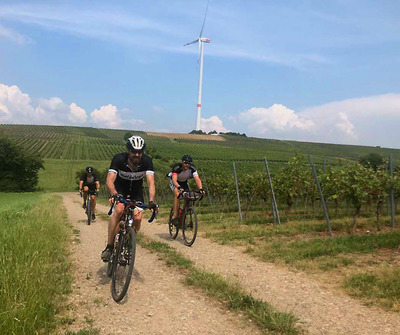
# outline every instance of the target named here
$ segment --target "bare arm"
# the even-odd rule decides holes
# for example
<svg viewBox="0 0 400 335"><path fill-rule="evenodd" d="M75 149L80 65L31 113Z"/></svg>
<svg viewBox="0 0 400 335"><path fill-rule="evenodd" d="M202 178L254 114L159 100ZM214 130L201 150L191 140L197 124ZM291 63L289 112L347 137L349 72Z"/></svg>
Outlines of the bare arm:
<svg viewBox="0 0 400 335"><path fill-rule="evenodd" d="M155 201L155 188L154 175L150 174L146 174L148 188L149 194L149 201Z"/></svg>
<svg viewBox="0 0 400 335"><path fill-rule="evenodd" d="M178 188L181 186L179 185L177 180L178 176L176 173L173 173L172 176L172 181L175 187Z"/></svg>
<svg viewBox="0 0 400 335"><path fill-rule="evenodd" d="M83 184L83 180L80 180L79 186L79 190L82 190Z"/></svg>
<svg viewBox="0 0 400 335"><path fill-rule="evenodd" d="M202 189L202 184L201 180L199 176L195 176L194 179L199 190Z"/></svg>
<svg viewBox="0 0 400 335"><path fill-rule="evenodd" d="M118 193L115 187L114 183L117 177L117 174L112 172L109 172L107 176L106 185L108 190L110 194L110 195L114 195Z"/></svg>
<svg viewBox="0 0 400 335"><path fill-rule="evenodd" d="M99 190L100 186L100 182L98 181L96 181L96 189Z"/></svg>

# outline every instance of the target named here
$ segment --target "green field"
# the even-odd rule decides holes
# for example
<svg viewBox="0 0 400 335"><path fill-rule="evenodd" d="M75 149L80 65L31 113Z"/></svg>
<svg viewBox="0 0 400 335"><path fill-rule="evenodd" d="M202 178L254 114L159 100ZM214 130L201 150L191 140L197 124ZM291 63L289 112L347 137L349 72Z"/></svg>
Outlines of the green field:
<svg viewBox="0 0 400 335"><path fill-rule="evenodd" d="M272 161L286 161L296 153L313 156L315 162L337 163L338 159L355 160L372 152L380 154L385 157L392 153L396 165L400 163L400 150L376 147L285 141L224 135L227 141L216 141L194 140L149 136L145 132L134 131L144 137L148 145L148 152L153 158L167 161L179 159L184 153L192 153L197 162L209 161L260 160L266 157ZM125 150L124 143L124 136L127 130L100 129L83 127L24 125L11 125L1 124L0 133L19 145L32 154L38 154L47 159L101 161L110 160L114 154Z"/></svg>
<svg viewBox="0 0 400 335"><path fill-rule="evenodd" d="M233 179L233 170L232 163L236 162L237 174L252 173L256 171L265 171L264 158L268 158L272 172L276 172L292 157L296 154L303 155L305 167L309 169L306 155L311 154L314 162L321 168L323 161L328 165L338 165L342 162L357 160L361 157L373 152L381 155L386 158L392 153L395 165L400 164L400 150L374 147L315 143L248 138L241 136L224 135L225 141L212 141L151 136L142 131L134 131L145 138L147 145L147 152L153 159L157 180L165 195L168 190L164 177L169 170L171 165L179 160L183 154L188 153L194 157L196 166L205 173L207 178L211 178L216 174L225 174ZM125 151L124 136L128 130L101 129L82 127L31 125L11 125L1 124L0 133L30 153L40 155L44 160L45 169L40 171L39 189L45 191L75 191L77 186L76 172L82 170L88 165L92 165L99 171L105 171L109 166L111 158L117 153Z"/></svg>

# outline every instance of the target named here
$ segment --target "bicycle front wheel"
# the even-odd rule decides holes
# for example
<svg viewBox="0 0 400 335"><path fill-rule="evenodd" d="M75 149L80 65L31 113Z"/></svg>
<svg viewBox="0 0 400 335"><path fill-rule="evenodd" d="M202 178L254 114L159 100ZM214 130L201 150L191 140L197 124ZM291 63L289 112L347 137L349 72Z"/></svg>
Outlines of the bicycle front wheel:
<svg viewBox="0 0 400 335"><path fill-rule="evenodd" d="M92 206L90 196L89 194L87 201L86 213L87 215L87 224L89 225L91 224L92 214L92 208L91 208Z"/></svg>
<svg viewBox="0 0 400 335"><path fill-rule="evenodd" d="M112 276L111 291L113 299L117 302L121 301L124 297L128 289L131 279L134 267L136 247L136 234L135 230L131 227L127 227L125 234L121 232L119 236L118 245L115 256L113 262Z"/></svg>
<svg viewBox="0 0 400 335"><path fill-rule="evenodd" d="M191 206L187 208L184 217L182 231L185 245L190 246L193 244L196 238L197 234L198 223L197 222L197 214L195 208Z"/></svg>
<svg viewBox="0 0 400 335"><path fill-rule="evenodd" d="M173 208L171 208L168 224L169 226L169 232L172 239L175 239L177 236L179 232L179 228L172 224L173 214Z"/></svg>

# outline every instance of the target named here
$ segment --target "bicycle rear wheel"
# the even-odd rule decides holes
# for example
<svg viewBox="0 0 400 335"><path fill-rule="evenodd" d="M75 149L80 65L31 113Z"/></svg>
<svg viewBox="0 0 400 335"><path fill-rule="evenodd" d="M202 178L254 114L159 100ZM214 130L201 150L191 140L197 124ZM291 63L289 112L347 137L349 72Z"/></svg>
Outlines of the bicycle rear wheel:
<svg viewBox="0 0 400 335"><path fill-rule="evenodd" d="M135 261L136 241L136 234L135 230L131 227L127 227L125 234L121 232L119 236L118 245L115 256L113 261L112 272L112 276L111 291L113 299L117 302L121 301L124 297L128 289L130 283Z"/></svg>
<svg viewBox="0 0 400 335"><path fill-rule="evenodd" d="M172 224L173 212L173 208L171 208L168 224L169 226L169 232L172 239L175 239L177 236L179 232L179 228Z"/></svg>
<svg viewBox="0 0 400 335"><path fill-rule="evenodd" d="M193 244L196 238L197 234L197 215L196 211L194 207L191 206L186 209L186 212L184 216L182 228L183 236L185 245L190 246Z"/></svg>
<svg viewBox="0 0 400 335"><path fill-rule="evenodd" d="M90 195L88 195L86 211L87 217L87 224L89 225L91 224L92 216L92 210L91 206L92 207Z"/></svg>

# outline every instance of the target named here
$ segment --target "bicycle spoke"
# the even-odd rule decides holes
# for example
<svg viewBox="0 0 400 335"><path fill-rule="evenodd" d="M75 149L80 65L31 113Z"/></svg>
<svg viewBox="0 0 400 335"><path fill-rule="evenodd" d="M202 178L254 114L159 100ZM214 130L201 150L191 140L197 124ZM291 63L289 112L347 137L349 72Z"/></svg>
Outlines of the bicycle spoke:
<svg viewBox="0 0 400 335"><path fill-rule="evenodd" d="M113 263L112 286L112 293L114 300L118 302L122 300L126 293L128 289L130 283L131 277L133 271L135 256L135 234L134 230L128 226L126 234L122 234L118 243L118 247L114 259Z"/></svg>
<svg viewBox="0 0 400 335"><path fill-rule="evenodd" d="M196 238L197 232L197 215L195 209L191 207L187 209L183 225L183 235L185 243L187 246L191 246L194 242Z"/></svg>

